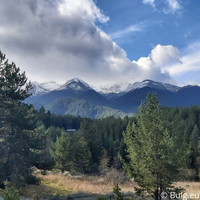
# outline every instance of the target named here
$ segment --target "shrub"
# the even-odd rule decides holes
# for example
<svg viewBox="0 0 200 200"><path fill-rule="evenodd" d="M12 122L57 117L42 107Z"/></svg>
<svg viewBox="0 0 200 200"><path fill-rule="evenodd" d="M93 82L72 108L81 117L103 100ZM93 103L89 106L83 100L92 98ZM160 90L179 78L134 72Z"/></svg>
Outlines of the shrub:
<svg viewBox="0 0 200 200"><path fill-rule="evenodd" d="M26 181L26 184L30 185L31 184L35 185L39 185L41 181L40 179L32 175L28 175L26 178L25 183Z"/></svg>
<svg viewBox="0 0 200 200"><path fill-rule="evenodd" d="M127 178L124 171L120 171L116 169L111 167L107 172L105 175L105 178L109 181L113 182L114 183L118 183L122 184L127 181Z"/></svg>
<svg viewBox="0 0 200 200"><path fill-rule="evenodd" d="M116 183L113 188L113 192L115 195L115 200L123 200L123 196L121 192L121 189L118 185L118 183Z"/></svg>
<svg viewBox="0 0 200 200"><path fill-rule="evenodd" d="M107 200L109 199L105 196L99 196L99 198L98 196L96 200Z"/></svg>
<svg viewBox="0 0 200 200"><path fill-rule="evenodd" d="M3 197L4 200L19 200L20 198L18 193L18 189L17 191L14 187L11 187L9 188L4 192Z"/></svg>

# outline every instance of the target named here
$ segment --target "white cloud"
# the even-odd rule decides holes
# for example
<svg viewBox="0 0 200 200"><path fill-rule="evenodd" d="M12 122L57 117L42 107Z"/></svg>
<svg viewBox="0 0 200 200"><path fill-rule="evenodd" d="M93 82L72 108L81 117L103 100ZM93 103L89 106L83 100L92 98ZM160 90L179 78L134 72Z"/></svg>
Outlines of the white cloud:
<svg viewBox="0 0 200 200"><path fill-rule="evenodd" d="M154 0L143 0L144 5L145 4L149 4L153 7L155 7Z"/></svg>
<svg viewBox="0 0 200 200"><path fill-rule="evenodd" d="M155 63L159 66L162 67L166 65L170 65L176 63L181 63L180 58L180 54L179 50L175 47L171 46L173 45L162 46L159 44L152 50L150 56Z"/></svg>
<svg viewBox="0 0 200 200"><path fill-rule="evenodd" d="M130 26L125 29L118 31L115 32L110 34L111 38L114 39L122 38L126 37L134 32L142 31L142 27L139 23L138 25L134 25Z"/></svg>
<svg viewBox="0 0 200 200"><path fill-rule="evenodd" d="M186 85L196 85L200 86L200 83L196 81L185 81Z"/></svg>
<svg viewBox="0 0 200 200"><path fill-rule="evenodd" d="M180 10L182 7L179 3L178 0L166 0L167 3L169 7L170 8L165 10L166 13L170 13L170 12L174 13Z"/></svg>
<svg viewBox="0 0 200 200"><path fill-rule="evenodd" d="M144 79L152 79L158 81L170 82L171 78L167 72L161 70L158 64L168 62L168 57L163 61L160 57L160 51L152 51L151 56L131 62L127 57L126 52L113 42L111 38L94 24L97 21L104 23L110 19L102 13L92 0L52 0L44 1L20 0L17 4L12 0L0 0L0 22L1 26L0 31L0 49L6 54L10 61L14 61L23 71L25 70L27 75L31 80L40 82L52 80L62 83L66 82L69 78L79 77L93 85L116 82L130 82L141 81ZM130 27L119 35L125 35L137 29L133 27Z"/></svg>
<svg viewBox="0 0 200 200"><path fill-rule="evenodd" d="M58 9L62 15L69 17L74 15L74 13L79 13L82 17L83 18L88 18L88 16L90 17L92 21L98 20L99 21L102 23L104 23L108 21L109 19L110 18L104 15L103 15L99 8L94 4L92 0L65 0L60 3L59 4Z"/></svg>
<svg viewBox="0 0 200 200"><path fill-rule="evenodd" d="M200 72L200 42L194 42L196 43L192 44L185 49L186 50L181 53L180 62L181 60L181 64L176 63L170 66L164 68L167 69L169 71L170 75L177 77L181 76L186 73L194 71L199 72L196 74L199 74Z"/></svg>

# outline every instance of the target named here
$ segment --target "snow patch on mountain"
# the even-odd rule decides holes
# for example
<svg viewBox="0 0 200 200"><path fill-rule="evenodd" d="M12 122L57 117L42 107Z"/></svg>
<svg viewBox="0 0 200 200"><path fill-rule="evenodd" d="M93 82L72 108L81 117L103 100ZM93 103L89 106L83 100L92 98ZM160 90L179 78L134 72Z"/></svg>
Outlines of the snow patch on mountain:
<svg viewBox="0 0 200 200"><path fill-rule="evenodd" d="M103 93L101 94L116 93L120 93L125 91L129 84L130 83L124 83L120 84L116 84L112 85L113 84L108 84L104 86L94 87L94 89L98 92Z"/></svg>
<svg viewBox="0 0 200 200"><path fill-rule="evenodd" d="M180 87L169 84L157 82L150 80L145 80L141 82L129 83L124 83L111 85L107 85L98 87L95 87L95 90L100 93L104 96L108 97L109 98L115 98L121 96L126 93L130 92L134 90L139 89L146 87L150 87L152 88L164 90L168 90L172 92L175 92L179 90L180 88Z"/></svg>
<svg viewBox="0 0 200 200"><path fill-rule="evenodd" d="M51 91L45 88L40 84L37 82L32 82L32 88L30 92L31 96L39 96L49 92Z"/></svg>
<svg viewBox="0 0 200 200"><path fill-rule="evenodd" d="M58 88L60 85L55 82L51 81L52 82L46 82L39 84L41 83L36 82L32 82L32 88L30 92L31 95L32 93L32 96L40 96L49 92Z"/></svg>
<svg viewBox="0 0 200 200"><path fill-rule="evenodd" d="M61 85L57 83L54 81L49 81L51 82L47 82L41 83L41 87L42 86L46 89L50 90L51 91L56 89L60 87Z"/></svg>

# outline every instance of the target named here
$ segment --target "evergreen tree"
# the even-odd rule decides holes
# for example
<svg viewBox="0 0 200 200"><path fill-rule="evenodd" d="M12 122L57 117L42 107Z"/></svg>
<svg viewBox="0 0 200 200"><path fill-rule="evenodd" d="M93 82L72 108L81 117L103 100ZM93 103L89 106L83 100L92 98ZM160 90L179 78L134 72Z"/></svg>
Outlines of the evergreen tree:
<svg viewBox="0 0 200 200"><path fill-rule="evenodd" d="M108 163L109 165L108 161L109 163L109 158L107 152L107 150L103 148L102 153L101 159L100 160L99 169L100 173L105 174L108 170L109 168Z"/></svg>
<svg viewBox="0 0 200 200"><path fill-rule="evenodd" d="M91 161L92 159L90 150L86 141L84 137L80 135L77 134L77 138L75 142L71 142L71 146L70 150L72 156L73 155L72 159L74 168L75 170L83 173L88 172L88 171L90 167Z"/></svg>
<svg viewBox="0 0 200 200"><path fill-rule="evenodd" d="M6 173L12 176L13 183L19 180L24 181L29 173L29 162L30 150L29 145L31 137L32 131L34 129L33 116L33 107L22 103L23 100L29 96L29 92L31 88L31 82L27 83L27 78L25 72L21 73L19 68L13 63L10 64L6 59L5 55L0 52L0 114L0 147L0 167L4 168L6 165ZM6 174L3 171L2 176ZM20 185L18 182L18 186Z"/></svg>
<svg viewBox="0 0 200 200"><path fill-rule="evenodd" d="M131 161L125 165L128 170L129 174L132 175L140 187L135 189L139 192L146 192L157 200L161 200L161 194L163 191L167 192L172 186L173 181L177 181L180 177L181 168L184 164L185 159L189 153L184 148L180 149L180 145L178 145L178 141L174 134L175 133L169 133L167 129L165 129L164 124L164 118L162 109L157 98L156 94L152 95L148 94L146 101L143 102L136 114L137 123L129 124L126 131L124 133L124 141L127 147L128 157Z"/></svg>
<svg viewBox="0 0 200 200"><path fill-rule="evenodd" d="M71 161L70 148L70 137L66 135L66 133L63 129L61 132L61 136L59 137L57 137L57 139L55 143L52 143L53 149L50 150L50 153L55 162L55 166L63 172L65 171L63 170L67 170L71 169L71 165L72 165Z"/></svg>
<svg viewBox="0 0 200 200"><path fill-rule="evenodd" d="M198 155L198 140L199 142L200 132L198 126L195 124L194 128L191 134L191 143L192 151L195 159Z"/></svg>
<svg viewBox="0 0 200 200"><path fill-rule="evenodd" d="M113 188L113 192L115 196L115 198L113 199L118 200L123 200L123 195L121 191L121 189L118 184L119 183L115 183Z"/></svg>
<svg viewBox="0 0 200 200"><path fill-rule="evenodd" d="M100 133L99 135L99 130L98 132L99 127L94 125L96 124L90 119L86 118L85 117L81 123L80 131L82 135L87 142L92 156L92 162L95 163L99 163L100 158L101 154L102 146L102 138Z"/></svg>

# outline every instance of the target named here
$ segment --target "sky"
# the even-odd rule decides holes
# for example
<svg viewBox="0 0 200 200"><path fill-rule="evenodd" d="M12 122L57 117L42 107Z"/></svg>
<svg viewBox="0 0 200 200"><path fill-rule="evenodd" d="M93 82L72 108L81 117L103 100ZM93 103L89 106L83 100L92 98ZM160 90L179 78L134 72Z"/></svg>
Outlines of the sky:
<svg viewBox="0 0 200 200"><path fill-rule="evenodd" d="M179 85L200 85L200 0L16 0L0 0L0 50L5 53L10 62L14 62L21 70L21 72L25 71L29 80L40 82L55 81L61 84L70 79L77 77L94 86L118 83L133 83L137 81L142 81L146 79Z"/></svg>

